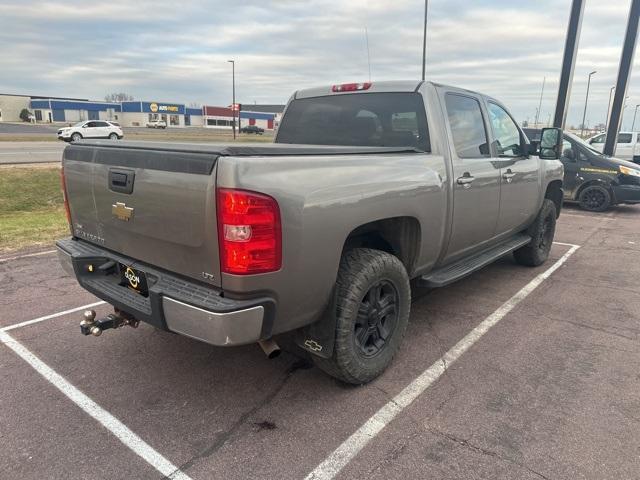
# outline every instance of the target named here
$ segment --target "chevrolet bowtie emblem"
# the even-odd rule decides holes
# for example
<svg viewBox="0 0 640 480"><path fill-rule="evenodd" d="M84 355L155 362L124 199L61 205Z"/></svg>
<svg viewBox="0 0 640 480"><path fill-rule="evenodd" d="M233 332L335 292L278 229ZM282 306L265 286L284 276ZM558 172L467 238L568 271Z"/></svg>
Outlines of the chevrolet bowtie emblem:
<svg viewBox="0 0 640 480"><path fill-rule="evenodd" d="M124 221L128 221L133 217L134 208L127 207L125 203L121 202L117 202L112 205L112 214L119 219Z"/></svg>

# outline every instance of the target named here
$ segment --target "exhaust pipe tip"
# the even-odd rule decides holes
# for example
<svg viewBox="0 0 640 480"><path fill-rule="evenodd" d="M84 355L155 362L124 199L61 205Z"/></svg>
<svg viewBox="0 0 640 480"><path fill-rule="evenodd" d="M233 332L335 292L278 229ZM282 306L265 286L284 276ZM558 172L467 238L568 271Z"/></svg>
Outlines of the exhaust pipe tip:
<svg viewBox="0 0 640 480"><path fill-rule="evenodd" d="M279 345L272 339L268 339L266 340L262 340L258 341L259 346L261 347L268 359L273 359L279 356L281 352Z"/></svg>

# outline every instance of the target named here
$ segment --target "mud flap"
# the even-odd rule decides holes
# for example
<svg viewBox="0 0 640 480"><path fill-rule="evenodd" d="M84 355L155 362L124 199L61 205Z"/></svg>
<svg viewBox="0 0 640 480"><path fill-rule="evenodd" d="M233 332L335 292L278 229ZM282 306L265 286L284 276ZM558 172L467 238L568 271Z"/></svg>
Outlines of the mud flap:
<svg viewBox="0 0 640 480"><path fill-rule="evenodd" d="M298 346L314 355L324 358L330 358L333 353L335 343L336 327L336 310L337 306L336 302L335 287L331 297L331 301L328 305L319 320L311 324L296 331L295 337L295 341Z"/></svg>

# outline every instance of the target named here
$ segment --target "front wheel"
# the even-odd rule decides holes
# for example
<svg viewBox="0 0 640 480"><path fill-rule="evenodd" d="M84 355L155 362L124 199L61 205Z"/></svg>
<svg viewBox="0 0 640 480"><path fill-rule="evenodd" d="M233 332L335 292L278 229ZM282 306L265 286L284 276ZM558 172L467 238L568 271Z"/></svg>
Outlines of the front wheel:
<svg viewBox="0 0 640 480"><path fill-rule="evenodd" d="M532 224L527 230L527 234L531 236L531 242L528 244L514 251L514 255L515 259L519 264L527 266L538 266L544 263L548 258L555 234L556 220L556 210L554 202L549 199L545 199L539 212L536 218Z"/></svg>
<svg viewBox="0 0 640 480"><path fill-rule="evenodd" d="M119 138L117 134L115 133L111 133L108 138L111 140L117 140Z"/></svg>
<svg viewBox="0 0 640 480"><path fill-rule="evenodd" d="M336 325L335 344L332 357L326 359L314 356L314 361L322 370L344 382L354 384L364 384L376 378L389 366L401 343L409 320L411 293L408 275L404 266L397 257L386 252L370 249L358 248L346 252L341 260L335 292L336 298Z"/></svg>
<svg viewBox="0 0 640 480"><path fill-rule="evenodd" d="M580 192L579 199L579 204L581 208L589 211L602 212L608 209L611 204L611 195L607 189L599 185L589 185Z"/></svg>
<svg viewBox="0 0 640 480"><path fill-rule="evenodd" d="M73 133L71 137L71 141L74 142L81 140L83 138L81 134L79 133Z"/></svg>

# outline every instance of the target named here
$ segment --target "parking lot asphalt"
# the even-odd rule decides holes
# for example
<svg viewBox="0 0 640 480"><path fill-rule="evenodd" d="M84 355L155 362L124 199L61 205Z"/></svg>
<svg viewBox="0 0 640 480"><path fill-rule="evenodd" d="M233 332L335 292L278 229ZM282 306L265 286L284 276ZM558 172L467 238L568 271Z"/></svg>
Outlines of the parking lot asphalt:
<svg viewBox="0 0 640 480"><path fill-rule="evenodd" d="M600 215L568 207L562 212L550 261L538 268L520 267L509 256L448 288L416 293L404 346L387 372L366 387L344 386L313 367L287 336L280 338L285 352L275 360L267 360L259 347L218 348L146 326L107 331L99 338L81 336L78 326L82 311L60 315L53 314L98 301L62 272L53 253L0 261L0 387L0 471L5 479L80 478L162 478L170 467L176 467L176 478L306 478L378 478L615 479L640 477L640 445L640 207L619 207ZM429 368L441 372L405 405L401 400L405 387L414 385ZM390 404L395 414L353 441L353 435ZM483 333L455 359L450 352L480 329ZM50 315L54 317L15 329L12 325ZM330 467L337 458L343 468L333 474ZM98 305L98 315L110 312L107 305ZM80 394L102 409L97 412Z"/></svg>
<svg viewBox="0 0 640 480"><path fill-rule="evenodd" d="M0 144L0 165L7 164L44 163L56 162L60 162L62 158L62 153L67 143L60 141L49 141L45 142L41 141L11 142L3 140Z"/></svg>

